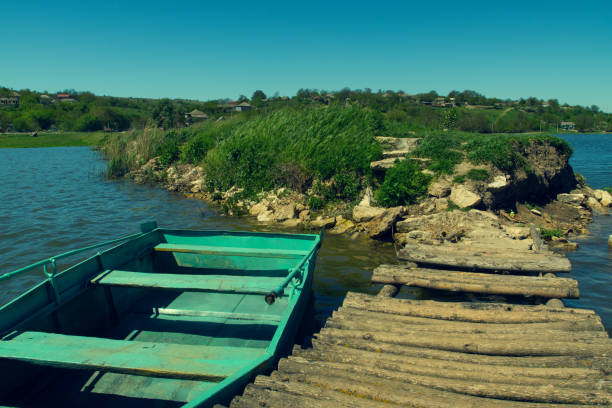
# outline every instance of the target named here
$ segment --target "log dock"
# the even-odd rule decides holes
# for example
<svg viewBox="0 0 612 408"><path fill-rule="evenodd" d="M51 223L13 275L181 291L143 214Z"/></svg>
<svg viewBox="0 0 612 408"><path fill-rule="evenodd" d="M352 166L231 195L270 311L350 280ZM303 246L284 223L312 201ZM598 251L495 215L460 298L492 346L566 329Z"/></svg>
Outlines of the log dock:
<svg viewBox="0 0 612 408"><path fill-rule="evenodd" d="M377 296L350 292L319 333L314 335L311 348L294 347L292 355L280 360L277 370L267 376L259 375L229 407L390 407L397 406L438 408L475 407L559 408L612 406L612 343L598 315L591 310L564 307L561 298L578 298L578 285L574 279L556 277L553 273L569 272L569 262L563 257L552 254L513 254L505 262L502 254L475 250L471 253L436 247L407 248L398 253L402 265L382 265L374 270L371 282L384 285ZM520 297L541 304L472 302L451 302L394 298L402 285L448 291Z"/></svg>

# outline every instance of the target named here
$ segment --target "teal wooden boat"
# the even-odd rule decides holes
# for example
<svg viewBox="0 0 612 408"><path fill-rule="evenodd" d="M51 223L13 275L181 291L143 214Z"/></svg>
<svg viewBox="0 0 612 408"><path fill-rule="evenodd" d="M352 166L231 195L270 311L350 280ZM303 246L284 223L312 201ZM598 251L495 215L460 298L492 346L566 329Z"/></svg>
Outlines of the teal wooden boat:
<svg viewBox="0 0 612 408"><path fill-rule="evenodd" d="M59 255L1 276L1 280L34 268L44 269L47 279L0 309L0 405L25 407L38 406L139 407L210 407L217 403L226 404L256 375L271 369L282 355L289 352L310 296L313 271L321 239L320 235L178 230L159 229L151 222L138 234ZM56 272L56 260L83 250L109 244L115 245L61 272Z"/></svg>

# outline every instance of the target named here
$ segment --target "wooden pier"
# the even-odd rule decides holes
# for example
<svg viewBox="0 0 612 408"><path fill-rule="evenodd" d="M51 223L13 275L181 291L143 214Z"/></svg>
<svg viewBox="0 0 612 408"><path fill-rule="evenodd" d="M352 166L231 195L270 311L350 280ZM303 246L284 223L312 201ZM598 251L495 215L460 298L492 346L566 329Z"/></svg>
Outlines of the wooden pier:
<svg viewBox="0 0 612 408"><path fill-rule="evenodd" d="M295 347L292 355L280 361L277 370L269 376L259 376L231 403L231 407L385 407L399 406L440 408L469 407L506 407L561 408L612 405L612 343L598 315L592 310L567 308L558 300L536 305L477 302L446 302L395 298L400 284L453 291L532 297L542 302L549 298L578 297L577 281L552 275L524 276L525 272L533 272L537 263L540 272L569 272L566 261L552 255L549 260L538 254L531 257L515 253L510 267L498 270L490 265L495 262L501 265L502 257L483 257L480 264L478 254L457 253L436 248L420 248L420 254L413 254L407 249L400 252L400 258L416 262L402 265L382 265L374 271L372 282L386 284L377 296L349 292L341 306L312 340L312 348Z"/></svg>

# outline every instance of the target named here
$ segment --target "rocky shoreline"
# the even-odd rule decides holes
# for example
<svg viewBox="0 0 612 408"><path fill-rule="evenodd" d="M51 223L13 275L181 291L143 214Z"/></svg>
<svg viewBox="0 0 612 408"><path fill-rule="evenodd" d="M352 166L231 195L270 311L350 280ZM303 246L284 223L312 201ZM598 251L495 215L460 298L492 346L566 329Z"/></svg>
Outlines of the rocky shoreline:
<svg viewBox="0 0 612 408"><path fill-rule="evenodd" d="M612 204L612 195L606 191L590 189L581 177L574 174L566 159L545 146L529 153L531 172L520 170L504 173L491 166L475 166L465 162L458 166L453 176L440 177L429 186L428 195L415 205L386 208L376 206L371 188L367 188L362 192L361 201L356 205L341 202L322 211L316 211L308 207L306 194L282 188L269 192L261 193L254 199L241 198L241 189L233 188L227 191L210 193L205 190L205 175L202 168L189 165L172 166L166 169L154 158L136 171L131 172L126 176L137 182L161 182L167 190L182 192L188 196L198 198L223 208L228 215L256 217L259 222L270 223L307 230L327 229L329 233L355 236L365 234L374 239L393 240L399 246L410 244L429 244L490 245L498 248L538 250L543 239L552 249L575 250L578 245L570 240L579 235L588 233L587 226L592 220L593 212L605 213ZM457 183L457 178L473 169L486 170L490 175L486 181L467 180Z"/></svg>

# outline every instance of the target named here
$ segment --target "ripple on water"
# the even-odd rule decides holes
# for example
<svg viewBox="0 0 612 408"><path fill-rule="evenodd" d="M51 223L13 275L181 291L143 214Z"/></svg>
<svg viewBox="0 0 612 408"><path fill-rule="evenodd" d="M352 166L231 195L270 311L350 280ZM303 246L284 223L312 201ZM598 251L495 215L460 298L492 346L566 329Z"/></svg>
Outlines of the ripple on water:
<svg viewBox="0 0 612 408"><path fill-rule="evenodd" d="M0 271L7 272L61 252L136 232L139 223L155 219L163 226L171 228L276 231L288 231L284 228L254 223L251 219L225 217L202 202L154 187L139 185L124 181L108 181L101 178L104 163L97 152L83 147L38 149L0 149L0 172L3 176L3 182L0 186L0 197L5 198L0 205ZM348 289L375 294L380 286L370 284L371 270L382 263L394 263L396 259L393 246L359 238L354 240L327 234L318 258L313 287L315 291L314 317L320 320L330 315L339 305ZM612 285L611 257L607 247L607 236L612 230L612 217L597 218L591 228L592 236L581 242L581 248L575 253L568 254L573 265L572 276L579 280L582 296L580 300L570 303L575 306L593 308L600 314L608 328L612 322L612 312L609 300ZM0 304L42 280L42 273L33 271L0 284ZM609 184L612 179L612 170L609 166L595 169L592 181L588 158L571 164L597 188ZM602 157L605 163L612 162L612 153L607 153L607 140L604 146L590 149ZM419 297L427 296L426 292L410 289L401 291L400 296ZM576 160L586 143L574 144Z"/></svg>

